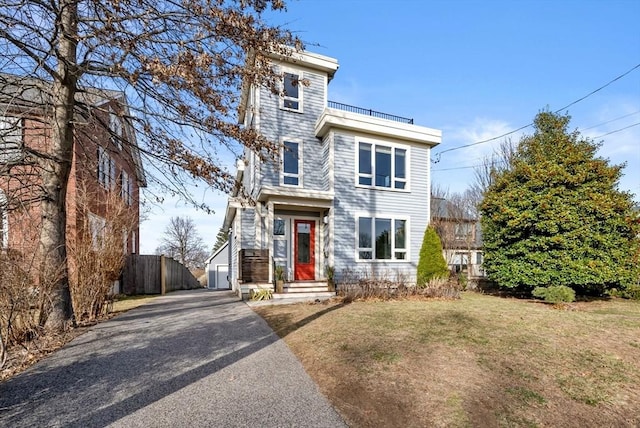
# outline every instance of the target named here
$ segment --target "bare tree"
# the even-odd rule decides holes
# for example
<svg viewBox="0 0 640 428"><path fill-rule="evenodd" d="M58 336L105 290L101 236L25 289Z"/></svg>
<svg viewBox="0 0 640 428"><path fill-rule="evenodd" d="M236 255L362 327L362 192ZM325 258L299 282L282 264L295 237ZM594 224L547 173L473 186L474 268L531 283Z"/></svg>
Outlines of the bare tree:
<svg viewBox="0 0 640 428"><path fill-rule="evenodd" d="M474 180L470 187L468 196L475 201L476 211L483 199L486 191L494 181L496 176L502 172L511 169L516 151L517 145L509 138L501 142L498 148L493 151L492 155L488 156L484 158L481 165L474 170Z"/></svg>
<svg viewBox="0 0 640 428"><path fill-rule="evenodd" d="M466 255L467 272L471 272L472 258L472 251L477 249L478 217L477 205L473 191L469 188L463 192L451 192L435 183L432 187L431 204L431 223L440 237L445 255L446 260L448 265L454 265L456 257L462 253Z"/></svg>
<svg viewBox="0 0 640 428"><path fill-rule="evenodd" d="M202 239L198 233L194 221L189 217L181 217L171 217L170 222L165 231L160 246L156 249L156 253L163 254L175 259L190 269L201 268L204 261L208 255Z"/></svg>
<svg viewBox="0 0 640 428"><path fill-rule="evenodd" d="M269 9L284 10L283 0L231 0L227 1L189 0L174 2L151 0L54 0L47 2L36 0L0 0L0 71L21 77L11 91L0 91L4 112L32 117L36 109L42 119L40 132L47 135L46 147L16 147L21 153L7 161L0 171L6 178L28 173L37 179L22 182L31 189L17 193L29 199L36 199L41 206L42 218L39 246L42 274L67 264L65 198L71 166L75 131L99 105L92 88L111 89L108 98L117 90L130 108L112 112L135 129L137 139L125 138L114 132L112 136L124 145L135 139L147 166L149 183L191 200L185 183L195 178L204 180L211 187L227 191L233 184L233 176L221 165L219 149L225 147L238 156L243 146L264 154L277 154L277 145L265 139L253 129L238 125L234 114L240 103L239 88L243 82L269 87L273 93L279 92L279 78L260 53L268 52L290 55L292 46L299 50L302 44L286 30L266 24L261 16ZM68 269L64 269L51 294L53 306L47 324L61 329L72 316Z"/></svg>

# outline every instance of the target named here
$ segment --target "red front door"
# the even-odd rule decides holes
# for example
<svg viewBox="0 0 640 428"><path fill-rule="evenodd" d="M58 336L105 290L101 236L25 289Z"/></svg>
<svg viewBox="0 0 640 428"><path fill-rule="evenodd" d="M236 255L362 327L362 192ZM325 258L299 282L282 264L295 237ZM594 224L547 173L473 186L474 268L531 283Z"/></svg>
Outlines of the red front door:
<svg viewBox="0 0 640 428"><path fill-rule="evenodd" d="M294 223L295 232L294 277L295 280L315 280L315 221L311 220L295 220Z"/></svg>

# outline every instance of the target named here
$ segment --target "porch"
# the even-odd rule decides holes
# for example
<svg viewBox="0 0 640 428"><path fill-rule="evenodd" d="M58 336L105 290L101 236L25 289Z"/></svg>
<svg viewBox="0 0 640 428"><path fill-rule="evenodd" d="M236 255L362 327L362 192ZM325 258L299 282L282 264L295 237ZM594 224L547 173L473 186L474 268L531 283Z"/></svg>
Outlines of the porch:
<svg viewBox="0 0 640 428"><path fill-rule="evenodd" d="M285 282L282 293L275 293L275 284L268 282L261 283L243 284L239 287L240 297L244 300L250 300L251 290L270 290L272 293L270 300L278 301L289 300L313 300L318 299L323 300L331 298L336 296L336 291L331 291L326 280L316 280L312 281L301 281Z"/></svg>

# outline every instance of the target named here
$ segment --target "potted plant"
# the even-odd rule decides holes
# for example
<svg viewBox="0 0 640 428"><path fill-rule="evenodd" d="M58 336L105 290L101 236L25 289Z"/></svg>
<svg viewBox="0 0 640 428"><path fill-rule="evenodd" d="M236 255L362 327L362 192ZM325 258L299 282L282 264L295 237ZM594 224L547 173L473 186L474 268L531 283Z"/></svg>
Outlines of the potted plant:
<svg viewBox="0 0 640 428"><path fill-rule="evenodd" d="M283 293L284 291L284 267L280 265L276 265L275 270L276 286L275 289L276 293Z"/></svg>

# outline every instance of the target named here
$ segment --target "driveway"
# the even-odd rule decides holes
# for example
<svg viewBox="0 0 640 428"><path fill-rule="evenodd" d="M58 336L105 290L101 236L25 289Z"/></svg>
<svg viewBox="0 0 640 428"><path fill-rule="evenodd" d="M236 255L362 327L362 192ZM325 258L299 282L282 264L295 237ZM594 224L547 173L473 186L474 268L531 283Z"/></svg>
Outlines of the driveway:
<svg viewBox="0 0 640 428"><path fill-rule="evenodd" d="M339 427L345 424L287 347L259 316L229 292L195 290L169 294L98 325L23 373L0 385L0 426L16 427Z"/></svg>

